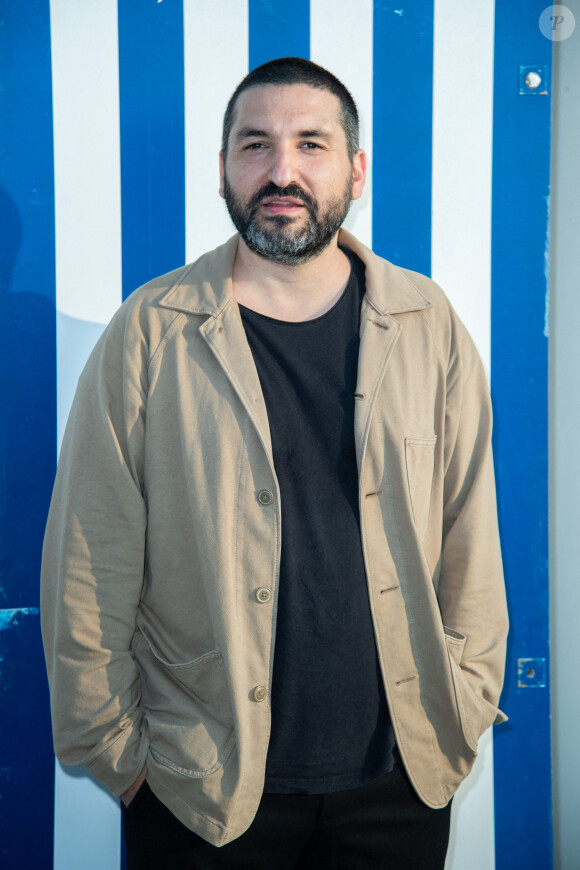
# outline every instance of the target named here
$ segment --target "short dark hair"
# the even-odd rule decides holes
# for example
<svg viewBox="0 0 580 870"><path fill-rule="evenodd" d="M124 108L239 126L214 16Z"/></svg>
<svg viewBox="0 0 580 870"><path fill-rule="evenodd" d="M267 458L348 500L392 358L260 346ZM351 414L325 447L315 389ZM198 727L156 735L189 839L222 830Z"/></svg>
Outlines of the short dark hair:
<svg viewBox="0 0 580 870"><path fill-rule="evenodd" d="M303 84L332 93L339 99L341 107L341 123L346 136L348 154L351 161L359 147L359 118L355 101L348 90L337 77L327 70L309 60L298 57L284 57L269 61L251 71L238 85L228 103L224 116L222 138L222 152L226 156L230 132L233 125L236 102L241 93L253 87L273 85L282 86L286 85Z"/></svg>

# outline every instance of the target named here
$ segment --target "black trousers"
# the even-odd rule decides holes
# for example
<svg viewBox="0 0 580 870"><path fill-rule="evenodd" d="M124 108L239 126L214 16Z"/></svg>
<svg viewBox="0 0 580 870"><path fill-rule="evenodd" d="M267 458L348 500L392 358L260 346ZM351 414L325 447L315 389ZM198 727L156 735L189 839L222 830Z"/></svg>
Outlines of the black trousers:
<svg viewBox="0 0 580 870"><path fill-rule="evenodd" d="M393 771L360 788L324 795L290 795L264 794L254 821L243 835L222 847L214 847L182 825L156 797L145 782L124 814L124 829L128 870L292 870L411 870L443 870L449 840L450 806L437 810L430 809L418 799L401 765L397 764Z"/></svg>

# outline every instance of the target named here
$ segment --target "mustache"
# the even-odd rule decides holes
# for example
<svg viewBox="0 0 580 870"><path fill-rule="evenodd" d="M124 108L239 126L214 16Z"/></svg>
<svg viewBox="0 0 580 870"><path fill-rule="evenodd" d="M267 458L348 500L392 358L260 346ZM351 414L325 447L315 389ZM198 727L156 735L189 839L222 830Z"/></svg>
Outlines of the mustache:
<svg viewBox="0 0 580 870"><path fill-rule="evenodd" d="M290 197L301 200L308 208L311 213L315 214L317 210L317 204L313 197L308 194L298 185L293 183L285 187L279 187L272 182L268 182L252 196L248 204L252 212L260 204L262 200L268 197Z"/></svg>

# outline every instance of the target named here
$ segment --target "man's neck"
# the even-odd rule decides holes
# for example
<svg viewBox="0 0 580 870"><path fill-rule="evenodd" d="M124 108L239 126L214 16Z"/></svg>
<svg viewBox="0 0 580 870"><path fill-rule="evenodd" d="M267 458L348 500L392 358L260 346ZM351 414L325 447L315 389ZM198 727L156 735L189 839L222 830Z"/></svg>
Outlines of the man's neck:
<svg viewBox="0 0 580 870"><path fill-rule="evenodd" d="M348 282L350 274L350 263L347 256L338 248L336 236L329 246L318 256L298 266L281 265L261 257L250 250L241 238L233 267L233 290L236 300L241 304L259 313L281 320L296 322L314 319L329 310L340 297Z"/></svg>

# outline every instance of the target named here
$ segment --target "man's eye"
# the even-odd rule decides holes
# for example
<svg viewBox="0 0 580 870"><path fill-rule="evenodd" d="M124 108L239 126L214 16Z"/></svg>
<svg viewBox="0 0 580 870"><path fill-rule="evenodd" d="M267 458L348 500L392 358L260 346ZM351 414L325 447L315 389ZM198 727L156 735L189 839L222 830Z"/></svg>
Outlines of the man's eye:
<svg viewBox="0 0 580 870"><path fill-rule="evenodd" d="M321 147L318 143L312 142L304 142L301 147L305 149L306 150L311 150L318 149Z"/></svg>
<svg viewBox="0 0 580 870"><path fill-rule="evenodd" d="M264 143L259 142L255 142L253 143L249 143L249 144L245 146L244 150L251 150L255 151L260 150L265 147Z"/></svg>

